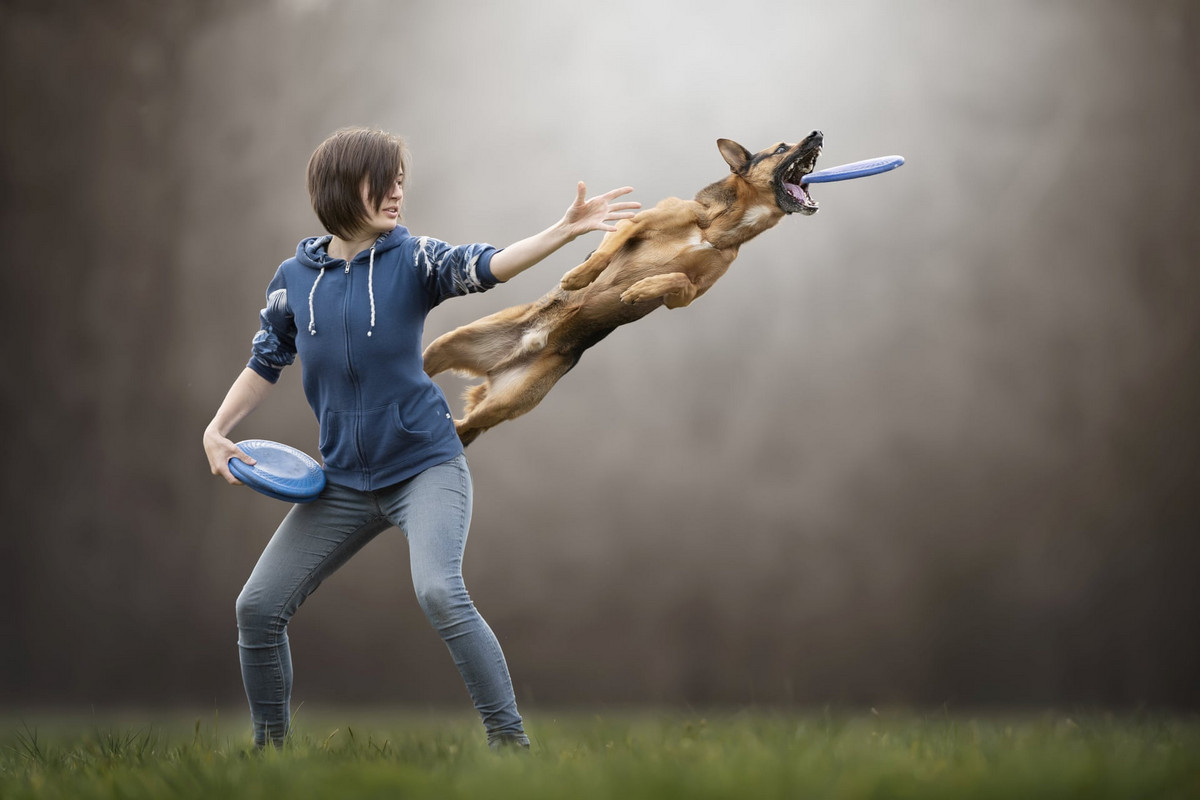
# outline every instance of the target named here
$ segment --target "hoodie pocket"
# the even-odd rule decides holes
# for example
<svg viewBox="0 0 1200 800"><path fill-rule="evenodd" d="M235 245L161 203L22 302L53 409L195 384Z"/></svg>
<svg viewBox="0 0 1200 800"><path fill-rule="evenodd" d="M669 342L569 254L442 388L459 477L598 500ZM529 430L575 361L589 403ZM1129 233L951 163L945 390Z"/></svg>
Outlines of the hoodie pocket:
<svg viewBox="0 0 1200 800"><path fill-rule="evenodd" d="M399 405L393 405L388 407L395 432L399 436L401 440L413 444L424 444L429 442L432 438L432 432L425 430L418 430L408 427L402 418Z"/></svg>
<svg viewBox="0 0 1200 800"><path fill-rule="evenodd" d="M404 423L397 403L386 406L366 409L361 412L329 412L323 424L320 449L327 465L340 470L371 470L403 460L407 454L426 447L433 438L430 432L409 429Z"/></svg>
<svg viewBox="0 0 1200 800"><path fill-rule="evenodd" d="M345 447L339 440L340 422L344 414L336 412L327 412L320 422L319 450L325 465L337 467L343 466L342 461L345 455L342 451Z"/></svg>

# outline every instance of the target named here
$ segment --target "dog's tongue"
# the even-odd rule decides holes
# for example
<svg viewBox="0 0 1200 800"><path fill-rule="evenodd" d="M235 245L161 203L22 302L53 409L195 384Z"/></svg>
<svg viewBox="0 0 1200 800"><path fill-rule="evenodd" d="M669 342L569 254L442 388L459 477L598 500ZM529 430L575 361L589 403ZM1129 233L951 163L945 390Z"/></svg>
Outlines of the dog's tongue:
<svg viewBox="0 0 1200 800"><path fill-rule="evenodd" d="M808 198L806 192L800 185L784 182L784 186L787 192L797 200L804 203Z"/></svg>

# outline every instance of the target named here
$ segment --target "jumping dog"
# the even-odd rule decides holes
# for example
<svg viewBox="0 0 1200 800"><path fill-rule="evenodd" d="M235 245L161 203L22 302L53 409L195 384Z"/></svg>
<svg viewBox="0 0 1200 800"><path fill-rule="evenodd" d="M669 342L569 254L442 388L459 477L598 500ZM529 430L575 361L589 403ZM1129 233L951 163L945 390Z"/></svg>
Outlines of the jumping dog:
<svg viewBox="0 0 1200 800"><path fill-rule="evenodd" d="M824 135L815 130L798 144L780 143L754 154L729 138L716 143L732 174L702 189L692 201L671 197L617 225L583 263L566 273L558 286L534 302L506 309L440 336L423 352L424 370L430 377L447 370L485 379L465 391L465 416L454 424L464 446L493 426L531 411L586 351L618 327L640 319L661 306L682 308L704 293L726 272L742 245L792 213L811 215L819 208L800 179L814 169Z"/></svg>

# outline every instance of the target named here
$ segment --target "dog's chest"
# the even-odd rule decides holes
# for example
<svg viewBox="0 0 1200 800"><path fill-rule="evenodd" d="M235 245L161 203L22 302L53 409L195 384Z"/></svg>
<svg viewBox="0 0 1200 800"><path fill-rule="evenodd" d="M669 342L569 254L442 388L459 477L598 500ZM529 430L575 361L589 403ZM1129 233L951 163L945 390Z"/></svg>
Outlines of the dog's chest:
<svg viewBox="0 0 1200 800"><path fill-rule="evenodd" d="M772 208L760 205L749 207L737 221L730 219L722 225L713 225L706 232L712 247L723 253L729 251L730 258L734 257L739 246L777 223L778 216Z"/></svg>
<svg viewBox="0 0 1200 800"><path fill-rule="evenodd" d="M744 233L759 228L770 217L772 210L765 206L756 206L747 210L741 221L737 224L737 230Z"/></svg>
<svg viewBox="0 0 1200 800"><path fill-rule="evenodd" d="M689 251L701 251L713 249L713 245L705 239L701 231L697 228L693 228L684 240L685 248Z"/></svg>

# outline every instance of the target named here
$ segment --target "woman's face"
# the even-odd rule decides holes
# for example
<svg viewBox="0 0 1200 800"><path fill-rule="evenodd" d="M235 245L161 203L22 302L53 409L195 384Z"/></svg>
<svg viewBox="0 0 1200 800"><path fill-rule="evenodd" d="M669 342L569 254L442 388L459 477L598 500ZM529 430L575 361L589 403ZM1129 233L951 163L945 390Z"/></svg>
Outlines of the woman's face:
<svg viewBox="0 0 1200 800"><path fill-rule="evenodd" d="M371 203L369 178L364 176L360 187L363 204L366 211L364 226L365 232L380 234L389 232L395 228L399 221L403 198L403 189L404 173L400 172L377 208L373 208Z"/></svg>

